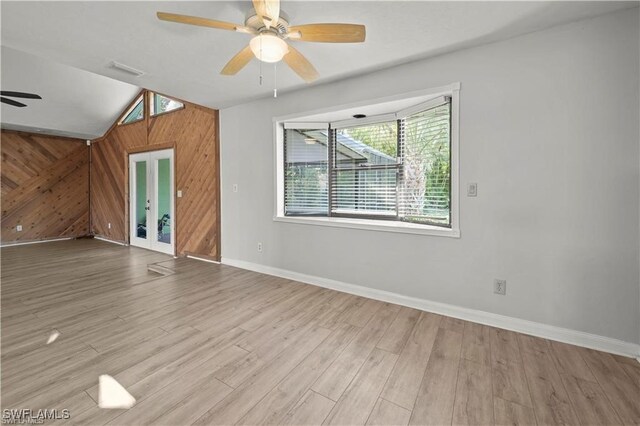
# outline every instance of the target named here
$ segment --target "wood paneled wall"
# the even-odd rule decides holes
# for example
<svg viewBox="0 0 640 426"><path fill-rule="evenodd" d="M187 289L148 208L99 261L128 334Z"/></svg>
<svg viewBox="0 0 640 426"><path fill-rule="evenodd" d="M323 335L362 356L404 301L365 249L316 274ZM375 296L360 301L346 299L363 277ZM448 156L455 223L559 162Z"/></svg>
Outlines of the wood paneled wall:
<svg viewBox="0 0 640 426"><path fill-rule="evenodd" d="M1 135L1 202L2 206L1 225L1 240L3 244L18 242L43 240L55 238L84 236L89 234L89 149L84 140L2 130ZM22 232L17 232L16 225L22 225Z"/></svg>
<svg viewBox="0 0 640 426"><path fill-rule="evenodd" d="M194 254L220 260L220 236L218 111L184 102L185 108L150 118L146 107L145 119L135 123L114 126L104 137L92 143L91 211L93 233L117 241L127 242L129 238L128 215L128 154L151 150L174 148L176 189L182 191L182 198L176 198L176 251L178 255ZM149 92L145 92L145 100L149 96Z"/></svg>

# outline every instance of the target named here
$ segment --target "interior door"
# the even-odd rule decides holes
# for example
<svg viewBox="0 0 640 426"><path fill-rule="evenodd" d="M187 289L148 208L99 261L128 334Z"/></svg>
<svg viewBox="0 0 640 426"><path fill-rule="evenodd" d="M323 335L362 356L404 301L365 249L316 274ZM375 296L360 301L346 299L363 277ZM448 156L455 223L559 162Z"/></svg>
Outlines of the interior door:
<svg viewBox="0 0 640 426"><path fill-rule="evenodd" d="M173 166L173 150L151 151L149 157L151 168L152 179L153 183L151 189L152 194L151 199L150 214L153 219L154 228L151 233L152 237L150 240L151 245L151 249L174 255L174 242L175 238L174 225L174 189Z"/></svg>
<svg viewBox="0 0 640 426"><path fill-rule="evenodd" d="M133 154L129 155L130 185L130 244L136 246L174 255L175 251L174 163L173 149Z"/></svg>
<svg viewBox="0 0 640 426"><path fill-rule="evenodd" d="M150 209L150 195L148 189L150 183L149 172L149 153L131 154L129 160L130 182L130 212L129 216L130 220L130 244L136 246L146 248L150 248L148 224L150 221L149 213Z"/></svg>

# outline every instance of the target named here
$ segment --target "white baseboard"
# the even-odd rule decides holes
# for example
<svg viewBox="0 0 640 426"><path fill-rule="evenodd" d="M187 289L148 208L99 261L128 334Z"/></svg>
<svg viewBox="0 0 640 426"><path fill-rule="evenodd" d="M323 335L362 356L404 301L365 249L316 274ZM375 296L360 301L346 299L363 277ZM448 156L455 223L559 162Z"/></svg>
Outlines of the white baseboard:
<svg viewBox="0 0 640 426"><path fill-rule="evenodd" d="M186 255L187 258L196 260L204 262L216 264L219 264L222 263L214 260L208 259L201 257L193 255Z"/></svg>
<svg viewBox="0 0 640 426"><path fill-rule="evenodd" d="M640 345L602 336L526 320L458 306L406 296L390 292L347 283L240 260L222 258L222 264L280 277L335 290L373 299L396 304L434 313L522 333L561 342L634 358L640 357Z"/></svg>
<svg viewBox="0 0 640 426"><path fill-rule="evenodd" d="M15 242L11 242L0 245L0 247L8 247L25 245L36 244L52 242L70 240L76 238L74 237L64 237L60 238L56 238L37 240L20 242L20 241Z"/></svg>
<svg viewBox="0 0 640 426"><path fill-rule="evenodd" d="M127 246L129 245L123 242L114 240L101 236L95 235L94 238L95 239L106 242L123 246Z"/></svg>

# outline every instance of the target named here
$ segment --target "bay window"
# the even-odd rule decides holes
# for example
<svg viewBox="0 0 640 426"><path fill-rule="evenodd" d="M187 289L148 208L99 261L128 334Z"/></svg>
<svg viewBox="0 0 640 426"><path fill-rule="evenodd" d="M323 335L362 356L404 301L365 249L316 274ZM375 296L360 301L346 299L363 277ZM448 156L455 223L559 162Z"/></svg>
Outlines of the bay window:
<svg viewBox="0 0 640 426"><path fill-rule="evenodd" d="M356 227L384 225L386 229L396 226L405 232L409 229L438 229L457 232L453 206L457 203L452 192L455 167L452 146L453 112L451 95L442 95L397 111L360 118L322 122L285 121L278 123L281 129L278 157L282 162L279 168L278 184L282 186L278 218L294 222L298 218L310 218L308 223L352 225Z"/></svg>

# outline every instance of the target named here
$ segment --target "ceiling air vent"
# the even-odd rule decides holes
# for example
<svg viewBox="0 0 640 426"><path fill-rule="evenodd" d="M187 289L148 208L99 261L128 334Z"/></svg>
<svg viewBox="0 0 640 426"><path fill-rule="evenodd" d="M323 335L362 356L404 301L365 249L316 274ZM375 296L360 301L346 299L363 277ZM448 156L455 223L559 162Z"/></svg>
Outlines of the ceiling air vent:
<svg viewBox="0 0 640 426"><path fill-rule="evenodd" d="M145 72L115 61L111 61L110 67L127 73L133 75L137 77L141 76L145 74Z"/></svg>

